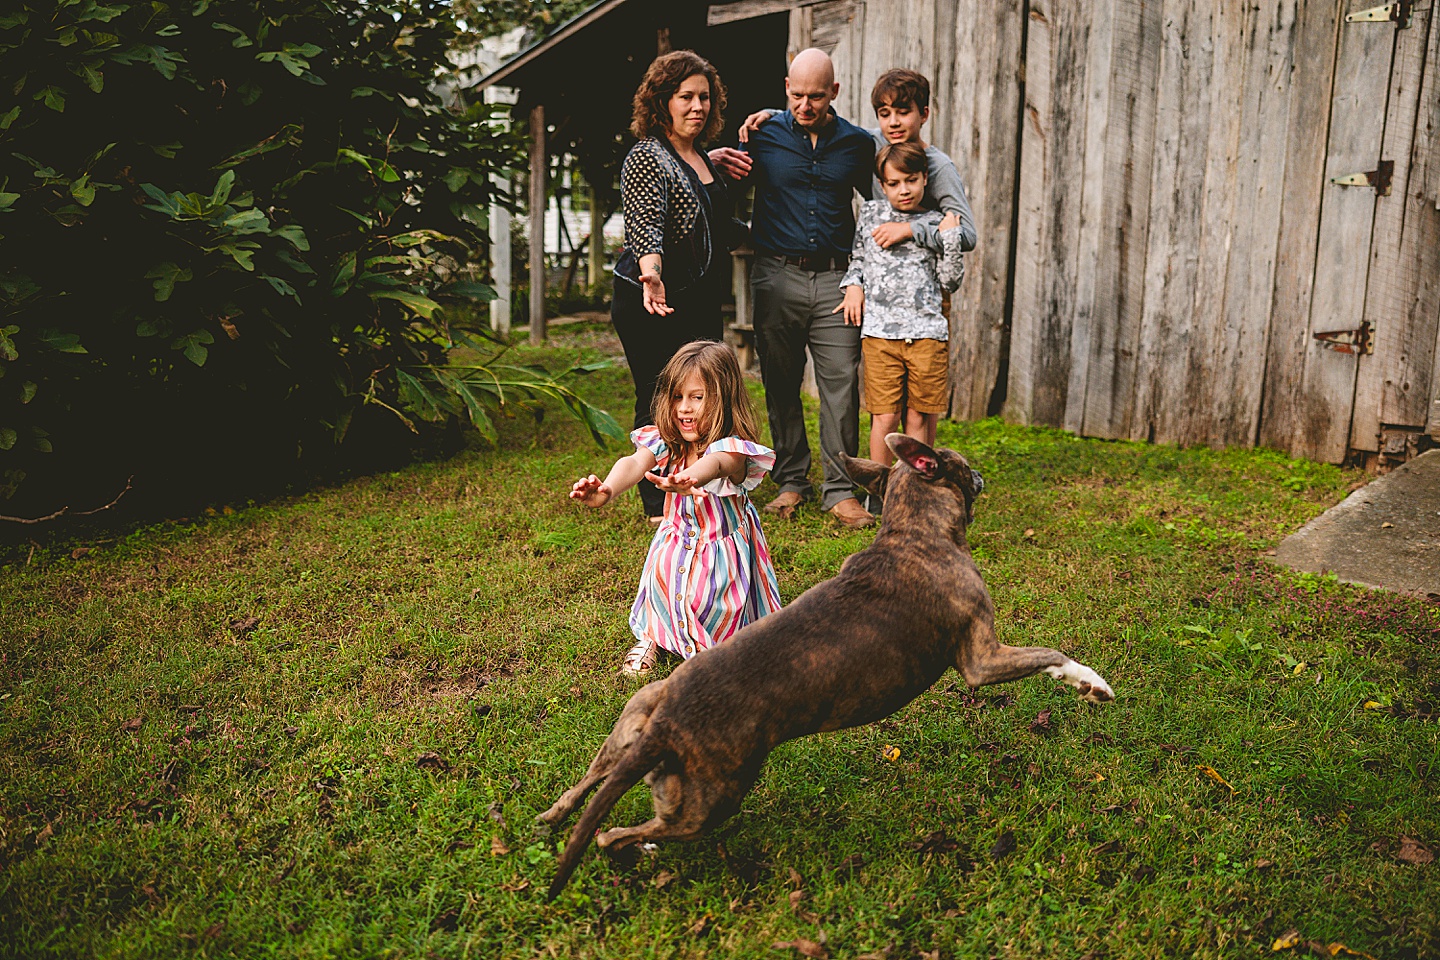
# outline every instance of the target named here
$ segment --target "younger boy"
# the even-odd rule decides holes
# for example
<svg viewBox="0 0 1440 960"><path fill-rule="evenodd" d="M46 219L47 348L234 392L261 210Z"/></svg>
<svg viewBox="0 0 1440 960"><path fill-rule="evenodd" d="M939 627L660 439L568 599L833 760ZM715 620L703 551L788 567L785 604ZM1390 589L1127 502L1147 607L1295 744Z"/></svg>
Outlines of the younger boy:
<svg viewBox="0 0 1440 960"><path fill-rule="evenodd" d="M909 69L893 69L880 76L872 89L871 102L880 126L867 129L881 149L889 143L910 142L918 144L924 151L927 163L927 185L922 207L954 215L959 219L962 251L972 250L976 244L977 232L962 180L952 159L941 150L921 139L921 130L930 117L930 83L924 75ZM887 223L876 233L875 240L884 249L912 238L937 254L944 253L931 224ZM780 110L761 110L747 117L739 132L740 142L747 143L749 134ZM878 177L873 183L871 196L878 199L882 194Z"/></svg>
<svg viewBox="0 0 1440 960"><path fill-rule="evenodd" d="M955 290L963 276L963 222L956 214L921 209L928 182L926 151L914 141L901 141L881 147L874 165L884 198L862 204L848 270L840 284L846 293L836 312L843 312L847 323L862 325L865 406L872 415L870 458L885 464L893 459L883 437L899 428L902 408L906 409L904 433L933 446L937 422L948 403L948 322L942 310L943 290ZM879 234L897 226L909 227L917 238L925 231L934 235L943 252L939 255L918 243L881 244Z"/></svg>

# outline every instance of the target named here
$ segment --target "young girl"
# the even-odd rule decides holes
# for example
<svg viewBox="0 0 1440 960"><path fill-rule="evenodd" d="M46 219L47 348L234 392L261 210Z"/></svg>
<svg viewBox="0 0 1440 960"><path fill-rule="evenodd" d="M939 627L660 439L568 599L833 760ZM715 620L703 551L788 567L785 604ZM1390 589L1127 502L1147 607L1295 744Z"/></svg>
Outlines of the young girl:
<svg viewBox="0 0 1440 960"><path fill-rule="evenodd" d="M681 348L660 373L654 397L654 423L631 433L637 451L617 461L603 482L593 474L574 483L569 497L591 507L600 507L645 477L666 493L663 518L651 544L629 621L637 641L623 660L622 672L640 676L652 671L661 647L686 659L727 639L743 626L781 607L777 582L757 512L748 495L774 463L774 451L758 444L755 417L732 349L715 341L695 341Z"/></svg>

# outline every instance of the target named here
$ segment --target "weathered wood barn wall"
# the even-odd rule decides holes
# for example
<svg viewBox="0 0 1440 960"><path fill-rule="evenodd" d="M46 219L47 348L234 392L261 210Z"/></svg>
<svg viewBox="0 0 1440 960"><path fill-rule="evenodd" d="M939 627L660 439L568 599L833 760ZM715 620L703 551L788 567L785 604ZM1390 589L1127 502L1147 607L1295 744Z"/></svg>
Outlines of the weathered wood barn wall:
<svg viewBox="0 0 1440 960"><path fill-rule="evenodd" d="M935 89L930 138L954 157L970 191L981 238L953 307L954 416L971 419L999 410L1018 421L1051 424L1092 436L1217 445L1265 445L1326 461L1402 459L1440 429L1440 31L1432 28L1435 0L1406 0L1373 10L1371 0L827 0L745 0L710 6L710 18L789 11L791 51L815 44L832 52L842 86L838 108L847 119L870 120L869 88L882 71L900 65L927 73Z"/></svg>

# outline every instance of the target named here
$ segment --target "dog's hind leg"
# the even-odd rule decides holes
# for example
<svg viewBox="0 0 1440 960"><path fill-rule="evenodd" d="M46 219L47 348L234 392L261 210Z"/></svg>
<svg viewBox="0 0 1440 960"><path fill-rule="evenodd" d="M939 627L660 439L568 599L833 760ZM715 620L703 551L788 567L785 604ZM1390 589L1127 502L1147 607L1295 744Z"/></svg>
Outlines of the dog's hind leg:
<svg viewBox="0 0 1440 960"><path fill-rule="evenodd" d="M613 768L639 738L663 693L664 679L647 685L631 697L612 731L603 744L582 779L559 797L552 807L537 817L537 821L548 826L553 826L563 821L575 810L594 787L608 776Z"/></svg>
<svg viewBox="0 0 1440 960"><path fill-rule="evenodd" d="M1053 649L1040 647L1017 647L1004 645L995 640L992 626L977 617L972 623L970 643L961 645L956 667L971 688L1016 680L1044 671L1050 676L1076 688L1083 699L1097 704L1115 699L1113 691L1102 677L1092 669Z"/></svg>

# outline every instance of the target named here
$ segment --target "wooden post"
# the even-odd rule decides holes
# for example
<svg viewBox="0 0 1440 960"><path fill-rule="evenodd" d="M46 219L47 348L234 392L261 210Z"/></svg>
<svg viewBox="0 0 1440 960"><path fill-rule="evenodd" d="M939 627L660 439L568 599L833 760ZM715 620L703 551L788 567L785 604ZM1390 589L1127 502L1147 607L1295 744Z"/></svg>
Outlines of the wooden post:
<svg viewBox="0 0 1440 960"><path fill-rule="evenodd" d="M590 237L588 255L587 290L593 296L600 283L604 265L605 244L603 233L604 224L600 208L599 190L587 179L590 208Z"/></svg>
<svg viewBox="0 0 1440 960"><path fill-rule="evenodd" d="M512 223L510 211L498 202L491 202L489 225L491 268L496 297L489 305L491 329L505 339L509 337L512 323L511 306L513 279ZM516 97L512 89L493 86L485 90L485 102L515 104ZM497 173L490 173L490 181L498 192L512 196L518 183ZM504 127L509 128L510 122L507 115Z"/></svg>
<svg viewBox="0 0 1440 960"><path fill-rule="evenodd" d="M492 273L495 283L496 299L490 303L491 328L502 337L508 338L511 325L512 257L511 232L511 219L509 211L498 204L491 204L490 223ZM497 186L505 182L495 178Z"/></svg>
<svg viewBox="0 0 1440 960"><path fill-rule="evenodd" d="M530 117L531 140L529 158L530 171L529 198L530 282L529 311L529 340L532 345L539 345L546 339L545 312L545 258L546 168L546 131L543 104L537 104L532 109Z"/></svg>

